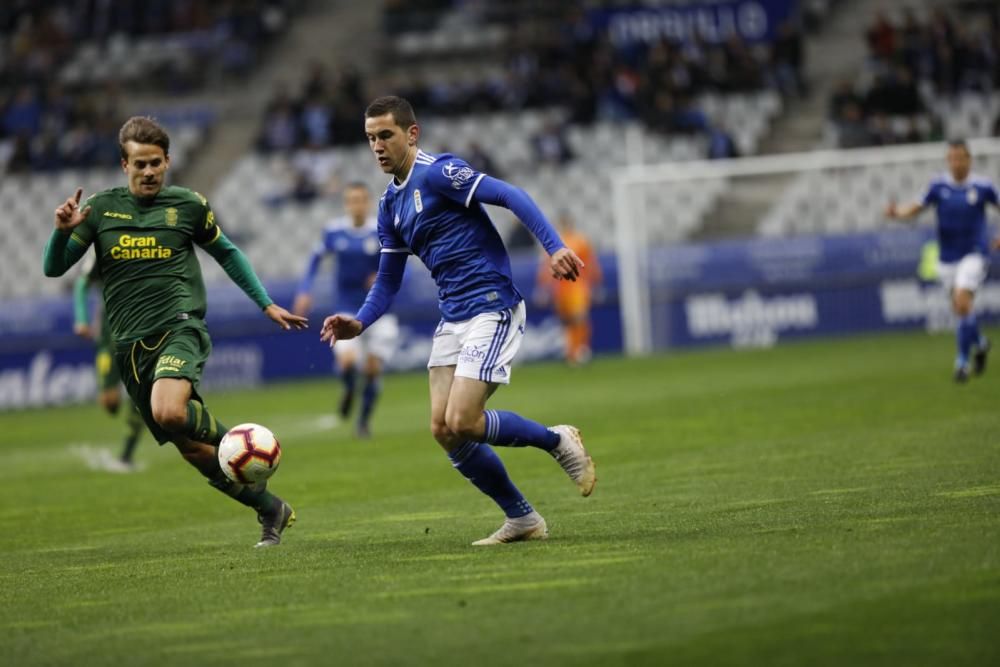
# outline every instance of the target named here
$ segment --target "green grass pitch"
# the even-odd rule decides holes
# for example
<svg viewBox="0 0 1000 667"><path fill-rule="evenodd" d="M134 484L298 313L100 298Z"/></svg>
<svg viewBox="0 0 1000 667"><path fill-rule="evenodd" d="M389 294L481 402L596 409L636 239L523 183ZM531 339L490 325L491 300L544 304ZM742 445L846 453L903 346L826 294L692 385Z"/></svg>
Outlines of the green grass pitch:
<svg viewBox="0 0 1000 667"><path fill-rule="evenodd" d="M482 550L468 545L500 525L496 507L456 474L429 435L425 375L390 376L374 424L374 442L355 441L348 426L320 427L340 391L334 380L270 386L254 391L209 394L208 404L224 422L257 421L273 427L284 443L284 461L271 487L295 505L299 520L279 549L254 551L259 529L251 512L214 492L170 447L158 449L146 438L138 451L146 472L127 476L88 471L69 452L74 443L117 447L121 424L92 406L4 414L0 514L0 665L34 665L802 665L999 664L1000 644L1000 367L960 388L950 381L951 338L917 333L793 344L766 351L701 351L640 360L600 359L581 371L550 364L516 368L513 387L501 389L490 406L520 411L546 423L578 423L598 464L599 486L584 500L550 457L534 449L500 449L513 478L550 523L551 540Z"/></svg>

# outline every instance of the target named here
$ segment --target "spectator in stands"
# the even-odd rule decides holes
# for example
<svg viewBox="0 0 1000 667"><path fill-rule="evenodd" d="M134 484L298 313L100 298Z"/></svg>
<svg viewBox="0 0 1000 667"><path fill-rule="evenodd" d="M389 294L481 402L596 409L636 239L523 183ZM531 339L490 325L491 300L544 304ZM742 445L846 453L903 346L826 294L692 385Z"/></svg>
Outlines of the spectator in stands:
<svg viewBox="0 0 1000 667"><path fill-rule="evenodd" d="M854 148L873 145L875 141L864 118L861 106L855 102L848 102L844 106L836 123L838 147L843 148Z"/></svg>
<svg viewBox="0 0 1000 667"><path fill-rule="evenodd" d="M806 92L806 81L802 71L804 61L803 38L801 30L795 22L787 20L778 26L777 35L771 53L771 63L776 81L776 87L785 97L794 96L804 96Z"/></svg>
<svg viewBox="0 0 1000 667"><path fill-rule="evenodd" d="M279 99L272 107L265 117L262 132L258 144L262 151L269 152L290 150L298 146L299 136L299 128L291 101L284 99Z"/></svg>
<svg viewBox="0 0 1000 667"><path fill-rule="evenodd" d="M726 159L739 157L740 153L735 141L732 136L721 122L715 121L709 125L707 132L708 137L707 156L708 159Z"/></svg>
<svg viewBox="0 0 1000 667"><path fill-rule="evenodd" d="M564 125L551 120L546 122L542 130L533 137L532 142L537 160L542 163L553 165L560 165L570 161L574 156L566 136L566 129Z"/></svg>
<svg viewBox="0 0 1000 667"><path fill-rule="evenodd" d="M465 152L466 160L472 168L479 172L489 174L495 178L502 178L502 172L496 165L494 160L482 147L478 142L472 142Z"/></svg>
<svg viewBox="0 0 1000 667"><path fill-rule="evenodd" d="M845 109L850 105L861 107L863 100L855 91L853 83L848 79L842 79L836 85L832 96L829 103L829 118L836 123L844 116Z"/></svg>
<svg viewBox="0 0 1000 667"><path fill-rule="evenodd" d="M873 57L879 59L888 60L893 56L896 46L896 32L884 11L879 11L876 15L873 25L869 28L866 34L869 49Z"/></svg>

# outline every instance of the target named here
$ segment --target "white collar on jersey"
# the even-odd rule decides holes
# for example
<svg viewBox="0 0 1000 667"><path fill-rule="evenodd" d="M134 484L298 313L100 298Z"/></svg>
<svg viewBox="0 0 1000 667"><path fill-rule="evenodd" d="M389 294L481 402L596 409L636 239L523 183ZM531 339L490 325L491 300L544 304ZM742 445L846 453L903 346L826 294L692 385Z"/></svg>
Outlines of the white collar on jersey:
<svg viewBox="0 0 1000 667"><path fill-rule="evenodd" d="M429 165L433 163L435 156L429 154L419 149L418 149L410 170L405 179L401 182L397 183L395 177L391 181L392 185L398 190L405 188L409 181L413 173L415 166L419 163L425 165Z"/></svg>
<svg viewBox="0 0 1000 667"><path fill-rule="evenodd" d="M956 181L949 170L943 173L943 180L945 184L953 187L962 188L979 183L983 180L983 177L976 173L970 171L963 181Z"/></svg>

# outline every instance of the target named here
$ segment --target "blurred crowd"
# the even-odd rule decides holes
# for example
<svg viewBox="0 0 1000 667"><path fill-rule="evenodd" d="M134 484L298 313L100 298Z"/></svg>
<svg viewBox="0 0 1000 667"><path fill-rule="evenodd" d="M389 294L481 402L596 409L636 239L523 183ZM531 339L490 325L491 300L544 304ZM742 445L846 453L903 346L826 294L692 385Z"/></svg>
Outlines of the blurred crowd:
<svg viewBox="0 0 1000 667"><path fill-rule="evenodd" d="M255 63L261 45L283 27L295 0L145 0L141 3L130 0L5 0L0 3L0 168L14 171L111 164L117 159L115 135L121 120L120 91L126 83L131 91L147 82L166 94L189 91L202 84L215 66L223 76L243 74ZM123 80L136 41L142 39L162 54L149 69L139 68L136 79ZM99 68L69 76L68 65L79 58L81 47L96 50L98 59L109 65L106 77L94 78Z"/></svg>
<svg viewBox="0 0 1000 667"><path fill-rule="evenodd" d="M837 130L839 146L846 148L942 139L942 120L934 114L933 99L949 98L968 92L985 94L1000 89L1000 8L994 4L991 9L951 15L940 9L934 9L924 18L920 18L912 7L904 8L895 20L883 12L879 13L865 35L868 51L865 69L858 81L848 80L840 82L830 100L829 115Z"/></svg>
<svg viewBox="0 0 1000 667"><path fill-rule="evenodd" d="M799 21L790 21L779 28L774 43L748 44L736 36L719 45L697 40L684 43L667 41L618 47L595 30L578 3L517 3L517 22L499 50L480 49L468 57L470 76L437 76L437 72L464 58L460 48L449 49L436 69L433 57L405 69L405 76L390 76L360 84L353 75L325 77L315 65L310 81L325 81L324 86L308 83L294 95L279 90L266 112L257 146L266 152L364 141L355 121L363 103L362 92L391 90L409 99L422 115L455 116L473 113L559 107L568 110L567 123L589 124L597 120L641 120L655 130L666 133L705 133L721 152L736 153L731 139L718 137L721 130L697 104L698 95L708 92L727 94L774 89L786 96L805 95L803 29ZM385 12L385 29L390 33L433 29L441 20L441 13L459 8L476 15L469 21L490 20L501 24L514 13L506 4L436 0L388 1ZM569 159L558 127L547 128L534 142L541 156L558 163Z"/></svg>

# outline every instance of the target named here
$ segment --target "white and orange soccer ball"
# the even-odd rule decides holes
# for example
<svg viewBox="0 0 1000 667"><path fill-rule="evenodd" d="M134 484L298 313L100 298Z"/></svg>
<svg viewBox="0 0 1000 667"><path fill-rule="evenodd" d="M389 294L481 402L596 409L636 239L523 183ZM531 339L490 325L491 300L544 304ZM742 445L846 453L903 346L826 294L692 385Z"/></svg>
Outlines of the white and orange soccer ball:
<svg viewBox="0 0 1000 667"><path fill-rule="evenodd" d="M219 463L223 471L228 478L238 483L259 486L272 476L277 469L281 459L281 446L274 434L266 427L252 423L244 423L231 428L224 436L218 448Z"/></svg>

